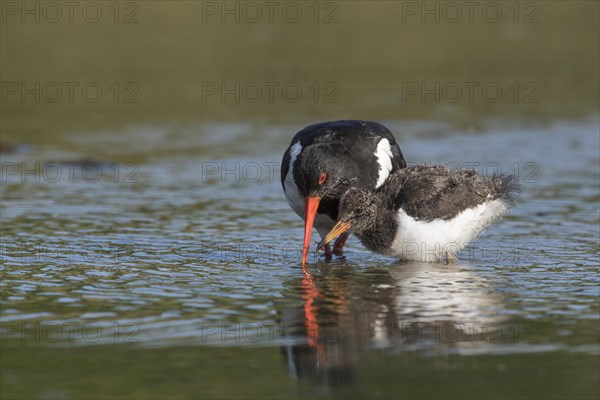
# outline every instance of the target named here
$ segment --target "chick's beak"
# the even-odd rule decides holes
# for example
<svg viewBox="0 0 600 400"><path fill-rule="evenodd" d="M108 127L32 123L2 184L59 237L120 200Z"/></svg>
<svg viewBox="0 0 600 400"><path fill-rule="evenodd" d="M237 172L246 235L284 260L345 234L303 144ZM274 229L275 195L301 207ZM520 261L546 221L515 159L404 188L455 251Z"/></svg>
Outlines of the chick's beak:
<svg viewBox="0 0 600 400"><path fill-rule="evenodd" d="M348 230L351 226L351 222L340 220L334 226L326 236L321 241L318 245L317 250L320 250L324 246L334 239L334 238Z"/></svg>
<svg viewBox="0 0 600 400"><path fill-rule="evenodd" d="M313 225L319 205L320 199L319 197L307 197L305 203L305 215L304 238L302 256L302 266L304 267L306 264L309 249L312 230Z"/></svg>

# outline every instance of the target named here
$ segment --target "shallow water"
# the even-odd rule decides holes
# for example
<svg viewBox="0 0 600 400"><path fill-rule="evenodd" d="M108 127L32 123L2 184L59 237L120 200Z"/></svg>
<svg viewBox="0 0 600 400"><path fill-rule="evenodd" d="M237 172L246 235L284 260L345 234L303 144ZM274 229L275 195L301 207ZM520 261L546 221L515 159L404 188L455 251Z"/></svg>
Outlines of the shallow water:
<svg viewBox="0 0 600 400"><path fill-rule="evenodd" d="M327 263L313 255L306 277L298 264L303 225L284 200L276 166L287 139L281 132L294 132L299 126L262 126L261 150L247 146L247 159L219 157L221 140L242 139L254 129L208 124L180 130L153 128L155 140L142 129L112 139L116 148L139 137L146 137L138 162L129 165L89 160L67 172L68 162L78 161L100 138L89 136L79 144L83 154L54 152L35 147L4 156L4 163L18 162L18 172L3 174L2 322L4 391L16 395L75 397L85 388L109 397L118 392L160 397L179 387L181 392L219 396L277 396L322 395L394 397L399 390L411 396L464 395L462 387L481 377L469 393L480 396L492 390L509 397L567 395L573 391L589 396L597 394L598 330L598 119L579 122L559 121L546 127L521 129L487 121L479 134L449 130L445 135L423 137L420 123L385 122L397 135L409 162L438 162L452 166L468 162L482 173L518 173L522 189L520 200L507 220L492 228L462 252L457 265L405 263L367 252L355 239L348 242L346 259ZM199 136L213 139L215 161L202 161L194 154ZM46 173L23 175L24 167L34 169L35 160L47 160ZM30 371L29 357L35 357L39 373ZM431 380L438 383L434 392L422 385ZM50 172L63 168L62 177ZM230 135L214 135L220 128Z"/></svg>

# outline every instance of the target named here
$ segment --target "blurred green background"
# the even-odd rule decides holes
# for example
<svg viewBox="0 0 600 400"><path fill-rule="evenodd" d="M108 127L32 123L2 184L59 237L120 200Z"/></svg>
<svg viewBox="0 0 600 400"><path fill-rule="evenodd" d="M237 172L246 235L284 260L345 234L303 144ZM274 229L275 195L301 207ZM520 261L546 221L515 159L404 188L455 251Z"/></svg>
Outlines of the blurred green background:
<svg viewBox="0 0 600 400"><path fill-rule="evenodd" d="M70 15L66 6L44 8L43 2L2 2L1 63L3 88L1 129L4 142L60 142L62 132L113 131L126 126L228 120L309 121L343 118L384 119L439 119L469 125L475 117L504 115L542 119L588 115L599 109L599 5L598 1L477 2L471 11L462 3L379 1L293 2L293 8L283 1L270 12L264 3L179 1L94 2L95 6L86 8L86 2L80 2ZM487 84L501 87L502 97L497 101L485 96L482 88ZM292 101L295 86L302 88L296 102L287 100L281 89L288 84ZM439 82L438 102L433 94L422 97L421 83L432 89ZM239 83L238 99L230 94L221 99L220 85L233 89ZM33 94L23 96L22 84L35 91L36 81L40 84L38 101ZM475 82L473 98L469 100L467 82ZM90 101L98 85L102 91L97 102ZM71 100L66 82L75 82ZM273 81L273 96L269 99L267 83ZM416 84L419 91L413 95L405 92ZM456 84L464 91L456 100ZM57 97L54 83L63 88ZM216 95L206 90L218 86ZM302 15L293 17L298 8ZM97 9L102 16L94 18ZM23 7L33 10L29 15Z"/></svg>

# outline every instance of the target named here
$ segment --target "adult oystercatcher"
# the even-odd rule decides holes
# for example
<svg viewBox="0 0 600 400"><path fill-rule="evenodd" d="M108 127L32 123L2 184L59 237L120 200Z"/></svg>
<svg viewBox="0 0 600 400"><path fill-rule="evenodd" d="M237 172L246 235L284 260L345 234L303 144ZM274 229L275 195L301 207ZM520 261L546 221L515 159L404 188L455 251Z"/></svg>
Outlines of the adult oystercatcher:
<svg viewBox="0 0 600 400"><path fill-rule="evenodd" d="M339 213L339 201L342 194L351 187L372 190L381 187L392 173L406 166L402 153L392 133L384 126L376 122L356 120L342 120L314 124L306 127L295 135L284 155L281 166L281 180L286 198L292 209L305 220L302 265L305 266L308 255L313 223L322 238L334 225ZM348 234L343 234L335 241L333 253L341 257ZM324 246L326 257L330 260L332 253L330 246Z"/></svg>
<svg viewBox="0 0 600 400"><path fill-rule="evenodd" d="M456 261L456 253L474 239L486 228L508 212L515 192L519 190L512 176L483 177L470 170L454 171L446 167L434 165L418 165L399 170L389 177L388 182L377 190L350 188L341 197L338 222L319 244L317 249L321 248L338 235L349 231L354 232L364 245L372 251L406 260L437 261L444 257L447 263Z"/></svg>

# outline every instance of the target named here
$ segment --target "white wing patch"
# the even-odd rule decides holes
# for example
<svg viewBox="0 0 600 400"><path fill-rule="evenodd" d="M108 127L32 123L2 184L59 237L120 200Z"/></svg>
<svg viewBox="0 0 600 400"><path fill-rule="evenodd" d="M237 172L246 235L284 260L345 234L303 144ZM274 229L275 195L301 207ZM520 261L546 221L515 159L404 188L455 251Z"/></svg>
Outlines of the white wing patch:
<svg viewBox="0 0 600 400"><path fill-rule="evenodd" d="M392 160L391 162L393 156L390 144L387 139L382 139L378 144L375 154L380 168L377 182L375 187L377 188L384 184L389 176L392 169Z"/></svg>
<svg viewBox="0 0 600 400"><path fill-rule="evenodd" d="M304 218L304 201L300 195L297 187L294 180L293 169L293 165L298 155L301 153L302 149L300 142L296 142L290 149L290 162L287 174L284 179L284 193L288 202L290 206L300 217Z"/></svg>

